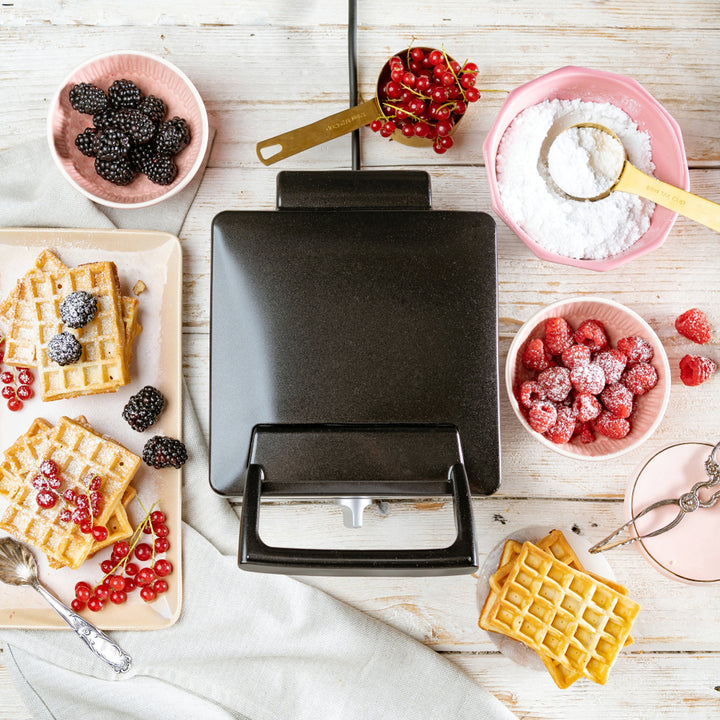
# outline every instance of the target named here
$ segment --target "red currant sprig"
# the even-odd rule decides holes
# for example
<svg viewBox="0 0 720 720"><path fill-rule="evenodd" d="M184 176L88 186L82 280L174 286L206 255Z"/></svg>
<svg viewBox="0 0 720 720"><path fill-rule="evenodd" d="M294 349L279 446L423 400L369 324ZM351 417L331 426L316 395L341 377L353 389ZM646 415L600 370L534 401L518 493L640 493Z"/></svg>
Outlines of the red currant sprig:
<svg viewBox="0 0 720 720"><path fill-rule="evenodd" d="M16 368L10 368L0 372L0 381L3 386L0 391L0 395L6 400L8 409L14 412L21 410L23 406L23 402L33 397L34 393L32 386L34 379L33 373L27 368L23 367ZM5 345L5 338L0 336L0 365L4 359Z"/></svg>
<svg viewBox="0 0 720 720"><path fill-rule="evenodd" d="M76 584L73 608L83 609L86 607L92 611L100 611L108 599L115 604L121 604L125 602L129 593L139 587L141 599L149 603L168 590L169 585L166 579L172 572L174 567L166 558L156 559L156 554L163 554L171 547L168 539L169 531L164 513L154 509L154 504L136 528L129 540L118 541L114 545L110 558L100 563L100 567L104 575L94 588L84 581ZM151 534L152 543L141 542L143 534ZM144 563L149 561L149 565L140 567L136 561Z"/></svg>
<svg viewBox="0 0 720 720"><path fill-rule="evenodd" d="M477 64L466 62L461 65L447 56L444 50L427 50L417 47L411 47L404 58L395 55L389 62L390 78L380 90L379 97L383 115L370 123L370 129L388 138L398 130L406 137L417 137L432 141L432 148L440 155L454 145L451 136L455 125L466 111L468 103L476 102L481 94L475 86L478 72Z"/></svg>

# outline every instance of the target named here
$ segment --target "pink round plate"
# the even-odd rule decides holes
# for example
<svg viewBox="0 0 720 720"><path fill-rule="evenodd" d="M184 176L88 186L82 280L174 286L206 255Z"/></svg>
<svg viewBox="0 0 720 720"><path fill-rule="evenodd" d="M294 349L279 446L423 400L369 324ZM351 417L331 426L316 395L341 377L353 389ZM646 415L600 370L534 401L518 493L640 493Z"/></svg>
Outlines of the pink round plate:
<svg viewBox="0 0 720 720"><path fill-rule="evenodd" d="M544 308L529 319L519 330L510 346L505 367L505 379L507 392L514 411L520 422L535 439L559 454L584 460L605 459L619 456L637 447L648 439L655 431L663 418L670 397L671 371L666 352L657 335L647 322L632 310L612 300L598 297L580 297L554 303ZM527 343L532 339L543 336L545 320L552 317L564 317L574 329L584 320L595 319L604 324L610 345L614 347L618 339L639 334L653 346L654 356L651 362L658 374L658 384L644 396L637 398L631 419L632 429L626 437L621 439L611 439L598 434L594 442L584 444L576 438L565 444L555 444L531 428L519 404L516 393L521 383L534 377L534 373L522 365L522 353Z"/></svg>
<svg viewBox="0 0 720 720"><path fill-rule="evenodd" d="M91 200L110 207L137 208L152 205L177 193L189 183L202 165L209 137L207 113L203 101L193 84L183 72L162 58L138 51L124 51L100 55L88 61L68 75L53 98L48 119L47 132L50 149L58 168L70 183ZM75 137L87 127L92 126L92 116L79 113L70 106L68 95L70 88L77 83L92 83L106 91L115 80L127 79L136 83L144 95L156 95L165 102L167 108L166 119L178 116L186 119L191 129L191 143L174 157L178 170L177 176L172 184L165 186L155 184L141 174L128 186L117 186L103 179L95 172L93 159L82 155L75 145Z"/></svg>
<svg viewBox="0 0 720 720"><path fill-rule="evenodd" d="M720 544L717 539L720 525L720 501L712 506L687 513L679 524L670 530L654 537L636 541L634 545L652 566L670 579L693 584L720 583ZM686 442L669 446L653 454L642 463L634 480L628 487L625 498L626 521L655 502L669 498L678 498L691 489L694 483L708 481L704 465L713 448L710 443ZM635 522L637 534L642 535L662 527L676 518L679 509L677 505L669 505L653 511ZM700 490L700 498L706 500L718 487Z"/></svg>
<svg viewBox="0 0 720 720"><path fill-rule="evenodd" d="M649 134L656 177L677 187L689 190L689 174L686 155L680 127L674 119L657 100L633 79L613 73L579 67L567 66L546 74L513 90L506 99L484 142L483 150L493 209L530 249L538 257L544 260L598 271L609 270L661 246L667 237L678 214L657 205L647 232L623 253L599 260L587 260L564 257L548 251L538 244L505 212L500 196L496 172L497 153L503 135L516 116L525 109L546 100L560 99L564 100L579 99L586 102L608 102L620 108L635 121L640 130Z"/></svg>

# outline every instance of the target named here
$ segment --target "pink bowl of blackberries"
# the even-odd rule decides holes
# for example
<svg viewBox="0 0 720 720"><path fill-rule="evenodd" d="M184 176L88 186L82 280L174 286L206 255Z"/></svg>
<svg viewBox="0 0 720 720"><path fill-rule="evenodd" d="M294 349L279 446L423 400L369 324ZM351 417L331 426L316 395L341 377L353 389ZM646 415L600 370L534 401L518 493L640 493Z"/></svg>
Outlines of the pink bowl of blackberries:
<svg viewBox="0 0 720 720"><path fill-rule="evenodd" d="M62 174L77 190L94 202L107 206L121 208L139 208L153 205L176 194L189 184L202 166L207 149L209 134L207 113L201 97L191 81L182 71L164 59L140 51L121 51L94 57L71 72L60 86L53 99L48 119L47 135L51 153Z"/></svg>
<svg viewBox="0 0 720 720"><path fill-rule="evenodd" d="M635 311L608 298L580 296L556 302L543 308L526 321L517 333L509 349L505 369L505 381L510 403L519 421L533 438L555 452L568 457L584 460L601 460L616 457L635 449L651 437L663 419L670 398L671 374L667 353L653 328Z"/></svg>

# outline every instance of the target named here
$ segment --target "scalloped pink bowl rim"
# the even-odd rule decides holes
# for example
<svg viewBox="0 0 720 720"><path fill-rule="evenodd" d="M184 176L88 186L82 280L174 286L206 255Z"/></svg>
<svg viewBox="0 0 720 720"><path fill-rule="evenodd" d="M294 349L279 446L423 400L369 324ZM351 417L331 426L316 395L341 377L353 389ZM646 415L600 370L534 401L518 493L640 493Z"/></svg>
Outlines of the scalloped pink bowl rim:
<svg viewBox="0 0 720 720"><path fill-rule="evenodd" d="M663 419L670 398L671 382L671 371L667 354L658 336L647 322L633 310L615 301L603 297L590 296L558 301L543 308L526 321L516 334L508 351L505 367L505 384L510 403L518 420L533 438L556 453L580 460L604 460L620 456L638 447L651 437ZM630 335L640 335L650 342L654 350L654 357L651 362L658 374L658 382L655 388L636 400L636 409L631 417L632 430L626 438L615 440L598 435L594 443L582 444L576 439L566 444L553 443L532 429L523 415L514 389L533 374L522 367L521 359L522 351L529 340L542 336L544 320L551 317L564 317L575 328L584 319L597 319L604 323L612 347L618 339Z"/></svg>
<svg viewBox="0 0 720 720"><path fill-rule="evenodd" d="M614 73L574 66L566 66L539 77L512 90L500 110L483 144L483 151L492 208L536 256L543 260L598 271L609 270L660 247L668 236L678 214L656 204L648 231L623 253L599 260L587 260L565 257L548 251L539 245L505 212L500 196L496 173L497 152L503 135L516 116L525 109L548 99L580 99L584 101L609 102L624 110L637 124L639 129L649 133L656 177L685 190L690 188L687 160L681 129L676 121L655 98L636 81L628 77Z"/></svg>
<svg viewBox="0 0 720 720"><path fill-rule="evenodd" d="M47 123L47 139L55 164L69 183L90 200L109 207L122 208L139 208L151 206L175 195L189 184L202 166L209 139L208 117L203 100L190 79L178 68L163 58L141 51L128 50L103 53L87 60L66 76L53 97ZM187 118L191 128L191 143L175 158L178 168L178 176L172 184L165 186L155 185L141 175L129 186L113 186L95 174L91 158L85 158L74 146L74 136L83 128L92 124L92 117L74 112L65 99L71 85L77 82L93 82L106 89L112 81L126 75L137 80L144 94L155 94L162 98L168 106L167 118L176 115ZM176 93L157 79L158 86L153 86L154 76L169 78L180 88ZM122 67L108 75L107 66L114 62ZM132 77L134 73L142 74L143 80ZM147 79L151 69L154 75Z"/></svg>

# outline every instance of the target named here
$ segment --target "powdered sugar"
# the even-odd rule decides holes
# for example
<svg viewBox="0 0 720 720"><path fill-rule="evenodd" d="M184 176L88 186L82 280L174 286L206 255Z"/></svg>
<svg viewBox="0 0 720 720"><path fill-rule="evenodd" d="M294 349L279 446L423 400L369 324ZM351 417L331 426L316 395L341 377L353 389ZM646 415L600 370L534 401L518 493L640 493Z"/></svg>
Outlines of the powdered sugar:
<svg viewBox="0 0 720 720"><path fill-rule="evenodd" d="M605 198L593 202L566 199L555 192L538 170L537 163L542 143L555 120L571 113L582 121L599 123L611 129L621 140L630 162L643 172L650 174L654 171L648 134L641 131L626 113L610 103L585 102L577 99L546 101L528 108L515 118L503 136L498 150L497 165L498 186L503 205L509 216L546 250L570 258L601 259L624 252L648 230L655 203L624 192L612 192ZM576 185L582 182L582 178L574 177L568 163L565 175L567 182Z"/></svg>

